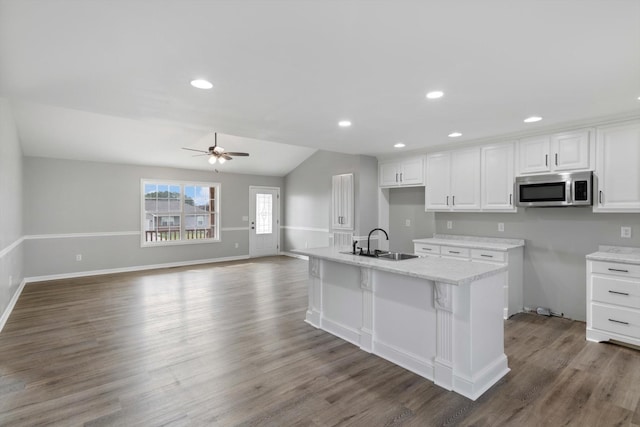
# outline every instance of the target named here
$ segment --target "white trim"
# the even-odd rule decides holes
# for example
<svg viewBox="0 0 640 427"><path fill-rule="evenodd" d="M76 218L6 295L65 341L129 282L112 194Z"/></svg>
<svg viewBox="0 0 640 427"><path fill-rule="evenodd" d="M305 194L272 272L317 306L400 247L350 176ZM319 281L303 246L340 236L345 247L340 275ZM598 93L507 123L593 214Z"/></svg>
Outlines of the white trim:
<svg viewBox="0 0 640 427"><path fill-rule="evenodd" d="M2 315L0 318L0 330L1 332L6 323L18 300L18 299L22 292L26 283L26 279L23 279L18 288L17 288Z"/></svg>
<svg viewBox="0 0 640 427"><path fill-rule="evenodd" d="M54 239L69 238L96 237L104 237L121 236L134 235L138 236L140 233L140 231L122 231L120 232L99 232L77 233L51 234L28 235L24 236L24 240Z"/></svg>
<svg viewBox="0 0 640 427"><path fill-rule="evenodd" d="M329 229L327 228L318 228L308 227L290 226L285 225L281 226L282 229L298 231L307 231L318 232L329 233Z"/></svg>
<svg viewBox="0 0 640 427"><path fill-rule="evenodd" d="M245 227L225 227L221 228L221 232L236 231L248 231L251 229L247 226Z"/></svg>
<svg viewBox="0 0 640 427"><path fill-rule="evenodd" d="M120 273L140 271L176 267L232 261L239 260L249 259L248 255L242 255L240 256L236 256L186 261L158 264L154 264L119 268L88 271L39 276L25 278L26 283L30 283L53 280L73 278L100 275Z"/></svg>
<svg viewBox="0 0 640 427"><path fill-rule="evenodd" d="M0 251L0 259L7 255L8 254L25 240L26 236L21 236L11 244L5 248ZM1 331L1 326L0 329Z"/></svg>
<svg viewBox="0 0 640 427"><path fill-rule="evenodd" d="M309 257L305 255L301 255L289 252L283 251L282 250L279 254L283 256L286 256L299 259L308 261L309 259Z"/></svg>

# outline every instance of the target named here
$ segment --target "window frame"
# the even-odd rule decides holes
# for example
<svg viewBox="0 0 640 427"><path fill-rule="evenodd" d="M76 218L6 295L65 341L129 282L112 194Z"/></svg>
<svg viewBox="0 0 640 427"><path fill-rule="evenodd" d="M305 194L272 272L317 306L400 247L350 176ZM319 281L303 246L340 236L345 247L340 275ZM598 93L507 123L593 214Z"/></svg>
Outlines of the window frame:
<svg viewBox="0 0 640 427"><path fill-rule="evenodd" d="M181 245L204 244L221 242L221 214L220 210L221 202L221 183L217 182L208 182L179 180L151 179L143 178L140 182L140 221L141 226L140 235L140 239L141 247L159 247ZM145 194L145 187L147 184L158 185L179 186L180 190L180 209L179 213L180 221L180 240L146 241L146 217ZM184 208L185 187L189 186L208 187L215 187L214 210L207 215L214 215L215 220L214 229L214 237L209 238L191 239L183 238L186 234L185 229L187 215ZM174 216L170 211L169 216Z"/></svg>

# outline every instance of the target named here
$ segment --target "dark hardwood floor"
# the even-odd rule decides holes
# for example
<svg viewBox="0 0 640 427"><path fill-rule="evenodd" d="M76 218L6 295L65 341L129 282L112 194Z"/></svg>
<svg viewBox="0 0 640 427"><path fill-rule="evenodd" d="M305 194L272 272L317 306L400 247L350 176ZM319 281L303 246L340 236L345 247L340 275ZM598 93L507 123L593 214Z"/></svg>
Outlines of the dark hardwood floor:
<svg viewBox="0 0 640 427"><path fill-rule="evenodd" d="M486 426L640 426L640 351L614 345L585 342L585 323L528 314L517 315L505 322L505 344L511 372L475 402L437 387L431 382L305 324L307 262L285 257L36 283L26 286L4 330L0 334L0 426L46 425L129 426L189 425L240 426L446 426L463 425Z"/></svg>

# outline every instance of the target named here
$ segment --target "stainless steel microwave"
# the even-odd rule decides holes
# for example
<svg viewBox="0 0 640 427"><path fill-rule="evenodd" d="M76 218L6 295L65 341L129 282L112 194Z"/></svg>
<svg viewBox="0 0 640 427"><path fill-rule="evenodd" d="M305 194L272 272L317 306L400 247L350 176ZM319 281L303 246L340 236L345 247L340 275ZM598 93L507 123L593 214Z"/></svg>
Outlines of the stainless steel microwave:
<svg viewBox="0 0 640 427"><path fill-rule="evenodd" d="M516 205L523 207L552 207L575 206L588 206L592 205L592 196L593 174L591 170L584 172L574 172L526 176L516 177L515 184Z"/></svg>

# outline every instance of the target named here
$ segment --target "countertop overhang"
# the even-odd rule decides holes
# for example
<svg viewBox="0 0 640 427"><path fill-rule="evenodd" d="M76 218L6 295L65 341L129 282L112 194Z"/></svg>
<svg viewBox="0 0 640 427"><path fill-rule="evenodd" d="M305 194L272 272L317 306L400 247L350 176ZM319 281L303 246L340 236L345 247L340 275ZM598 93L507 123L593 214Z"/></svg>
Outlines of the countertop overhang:
<svg viewBox="0 0 640 427"><path fill-rule="evenodd" d="M455 285L462 285L506 271L508 267L504 265L491 264L452 259L428 257L421 257L407 260L395 261L342 253L349 248L324 247L326 248L298 249L291 251L294 253L331 261L379 270L402 275Z"/></svg>
<svg viewBox="0 0 640 427"><path fill-rule="evenodd" d="M509 250L524 246L525 244L524 240L520 239L511 239L479 237L475 236L450 235L442 234L437 234L430 238L424 238L414 239L412 243L424 244L447 245L451 246L464 247L472 249L488 249L505 252Z"/></svg>

